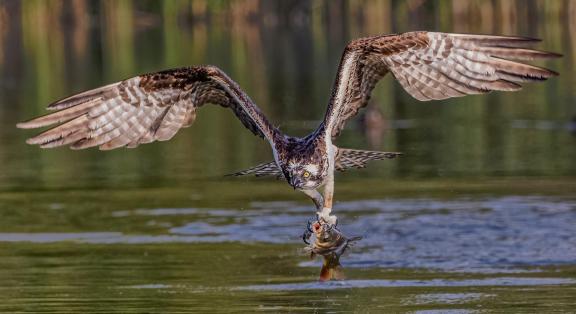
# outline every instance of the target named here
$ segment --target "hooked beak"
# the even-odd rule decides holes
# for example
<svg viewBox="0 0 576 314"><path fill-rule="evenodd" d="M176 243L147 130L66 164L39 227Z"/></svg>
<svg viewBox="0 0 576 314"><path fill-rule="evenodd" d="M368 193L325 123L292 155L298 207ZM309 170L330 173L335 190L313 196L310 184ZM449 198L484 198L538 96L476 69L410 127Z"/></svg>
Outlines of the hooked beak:
<svg viewBox="0 0 576 314"><path fill-rule="evenodd" d="M289 183L295 190L301 185L301 181L297 178L295 177L291 177Z"/></svg>

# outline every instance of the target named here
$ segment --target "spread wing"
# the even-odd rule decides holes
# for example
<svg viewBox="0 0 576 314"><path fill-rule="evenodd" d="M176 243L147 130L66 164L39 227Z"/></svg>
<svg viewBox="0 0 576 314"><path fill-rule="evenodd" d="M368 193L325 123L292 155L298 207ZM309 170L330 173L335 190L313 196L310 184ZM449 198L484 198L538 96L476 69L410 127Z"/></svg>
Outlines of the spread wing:
<svg viewBox="0 0 576 314"><path fill-rule="evenodd" d="M421 101L437 100L474 94L481 94L493 91L515 91L521 88L520 83L524 82L544 80L558 74L550 70L509 60L529 60L543 58L559 57L559 54L529 49L525 46L539 40L529 38L501 36L457 34L427 32L412 32L396 35L390 35L358 39L349 43L343 54L327 111L323 124L328 134L335 138L339 134L346 121L355 115L361 107L366 106L373 88L384 75L390 72L410 95Z"/></svg>
<svg viewBox="0 0 576 314"><path fill-rule="evenodd" d="M143 143L170 140L181 128L191 126L196 116L196 109L207 103L217 104L231 109L248 130L272 143L272 136L275 130L258 108L233 80L218 68L211 66L200 66L169 70L142 75L78 94L53 103L47 108L56 112L17 124L18 128L35 128L60 124L26 141L30 144L37 144L44 148L68 145L73 149L80 149L97 146L102 150L108 150L120 147L135 147Z"/></svg>

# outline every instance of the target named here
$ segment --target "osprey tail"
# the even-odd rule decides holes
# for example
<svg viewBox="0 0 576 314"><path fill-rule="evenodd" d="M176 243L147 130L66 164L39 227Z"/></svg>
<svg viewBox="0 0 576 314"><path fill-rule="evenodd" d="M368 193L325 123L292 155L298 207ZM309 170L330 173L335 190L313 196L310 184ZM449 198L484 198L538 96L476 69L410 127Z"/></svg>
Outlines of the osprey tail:
<svg viewBox="0 0 576 314"><path fill-rule="evenodd" d="M397 157L403 155L403 153L397 152L387 152L375 151L361 150L338 148L337 154L335 158L335 170L341 171L345 171L352 168L365 168L368 162L372 160L392 159Z"/></svg>

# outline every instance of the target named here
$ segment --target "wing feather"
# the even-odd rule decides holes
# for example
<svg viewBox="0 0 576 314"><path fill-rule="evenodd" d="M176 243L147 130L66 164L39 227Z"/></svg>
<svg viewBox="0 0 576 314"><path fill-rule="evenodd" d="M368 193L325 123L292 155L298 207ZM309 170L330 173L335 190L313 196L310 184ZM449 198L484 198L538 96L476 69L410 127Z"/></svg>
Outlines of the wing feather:
<svg viewBox="0 0 576 314"><path fill-rule="evenodd" d="M339 148L335 160L335 170L340 171L345 171L349 169L356 168L365 168L368 162L372 160L377 160L392 159L403 155L402 153L396 152L391 152L371 151L363 150L347 149Z"/></svg>
<svg viewBox="0 0 576 314"><path fill-rule="evenodd" d="M104 151L121 147L135 147L140 144L171 139L180 129L191 125L196 117L196 110L208 102L230 108L246 127L255 134L272 142L275 129L257 107L235 82L219 69L211 65L169 70L142 75L71 96L49 105L48 109L58 111L16 125L20 128L38 128L56 124L56 126L28 140L28 144L37 144L44 148L68 145L73 149L81 149L97 146Z"/></svg>
<svg viewBox="0 0 576 314"><path fill-rule="evenodd" d="M60 110L75 106L95 100L109 97L109 93L114 91L116 86L121 82L117 82L111 84L87 91L67 97L51 104L46 108L49 110Z"/></svg>
<svg viewBox="0 0 576 314"><path fill-rule="evenodd" d="M277 166L275 161L270 161L272 162L263 163L250 168L227 175L228 176L232 176L255 175L256 177L267 176L275 176L279 179L285 179L281 171Z"/></svg>
<svg viewBox="0 0 576 314"><path fill-rule="evenodd" d="M327 136L337 137L346 122L367 104L372 90L376 84L387 72L391 72L405 90L413 97L422 101L437 100L496 91L516 91L522 88L519 83L545 80L559 74L548 69L510 60L527 60L557 58L560 54L530 49L529 45L540 40L524 37L443 33L431 32L412 32L403 34L372 37L355 40L348 44L343 54L330 101L323 123L319 129L325 131Z"/></svg>

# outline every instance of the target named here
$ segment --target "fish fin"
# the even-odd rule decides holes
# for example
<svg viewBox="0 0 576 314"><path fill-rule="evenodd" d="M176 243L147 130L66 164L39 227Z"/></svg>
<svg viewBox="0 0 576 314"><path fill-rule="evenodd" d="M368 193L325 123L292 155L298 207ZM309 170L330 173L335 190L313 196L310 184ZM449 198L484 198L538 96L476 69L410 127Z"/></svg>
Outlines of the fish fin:
<svg viewBox="0 0 576 314"><path fill-rule="evenodd" d="M335 169L339 171L344 171L353 168L365 168L368 162L372 160L376 160L391 159L403 155L402 153L398 152L385 152L377 151L359 150L351 149L339 148L335 160Z"/></svg>
<svg viewBox="0 0 576 314"><path fill-rule="evenodd" d="M363 237L361 236L355 236L353 237L348 239L347 244L348 246L352 246L359 241L363 239Z"/></svg>
<svg viewBox="0 0 576 314"><path fill-rule="evenodd" d="M249 175L253 174L257 177L270 175L275 176L279 178L284 178L280 170L274 161L270 161L272 162L263 163L245 170L240 171L233 173L225 175L228 176L238 176Z"/></svg>

